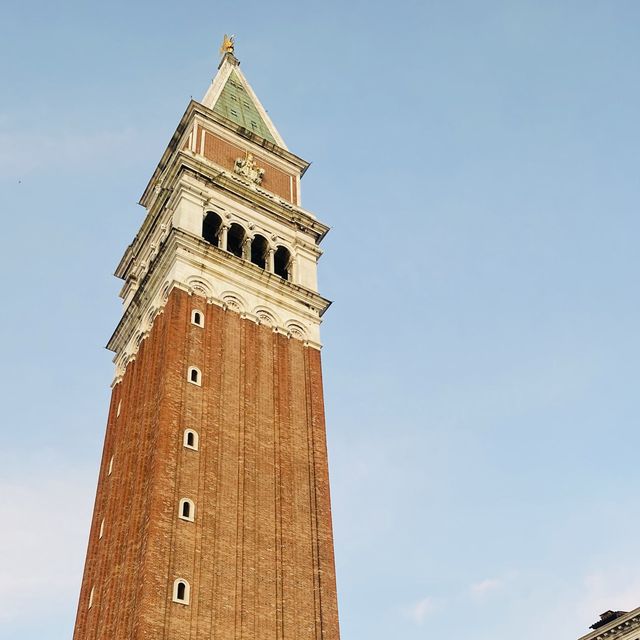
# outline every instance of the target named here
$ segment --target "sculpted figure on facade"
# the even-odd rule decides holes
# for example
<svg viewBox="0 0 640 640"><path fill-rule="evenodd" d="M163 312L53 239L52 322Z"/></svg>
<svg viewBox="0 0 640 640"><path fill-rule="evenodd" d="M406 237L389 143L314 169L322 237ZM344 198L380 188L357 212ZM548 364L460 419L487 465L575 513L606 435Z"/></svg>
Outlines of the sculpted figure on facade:
<svg viewBox="0 0 640 640"><path fill-rule="evenodd" d="M235 173L246 178L257 185L261 184L265 172L263 168L258 167L257 163L255 162L252 154L248 153L245 157L236 159L234 169Z"/></svg>

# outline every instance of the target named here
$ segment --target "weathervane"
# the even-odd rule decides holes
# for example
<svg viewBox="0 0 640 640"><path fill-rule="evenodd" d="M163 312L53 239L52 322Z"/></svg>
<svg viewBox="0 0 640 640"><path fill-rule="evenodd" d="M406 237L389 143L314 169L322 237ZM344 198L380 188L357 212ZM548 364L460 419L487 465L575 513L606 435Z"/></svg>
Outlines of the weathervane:
<svg viewBox="0 0 640 640"><path fill-rule="evenodd" d="M228 53L232 54L234 53L235 39L235 35L228 36L227 34L224 34L223 42L220 49L220 53L224 55Z"/></svg>

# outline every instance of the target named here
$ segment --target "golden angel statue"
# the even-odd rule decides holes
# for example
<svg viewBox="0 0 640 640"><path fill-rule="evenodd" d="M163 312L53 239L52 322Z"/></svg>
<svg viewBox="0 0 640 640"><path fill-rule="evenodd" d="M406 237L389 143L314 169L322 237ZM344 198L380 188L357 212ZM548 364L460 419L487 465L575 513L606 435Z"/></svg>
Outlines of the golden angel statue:
<svg viewBox="0 0 640 640"><path fill-rule="evenodd" d="M228 36L227 34L224 34L223 42L220 49L220 53L223 54L229 53L234 54L235 39L235 35Z"/></svg>

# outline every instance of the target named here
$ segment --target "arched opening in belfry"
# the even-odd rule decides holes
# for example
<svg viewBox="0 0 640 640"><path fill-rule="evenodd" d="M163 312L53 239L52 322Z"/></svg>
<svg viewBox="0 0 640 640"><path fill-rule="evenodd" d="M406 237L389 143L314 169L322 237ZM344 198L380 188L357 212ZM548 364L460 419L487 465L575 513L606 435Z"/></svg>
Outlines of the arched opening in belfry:
<svg viewBox="0 0 640 640"><path fill-rule="evenodd" d="M274 259L274 273L286 280L290 280L290 275L291 253L286 247L278 246L275 252Z"/></svg>
<svg viewBox="0 0 640 640"><path fill-rule="evenodd" d="M203 220L203 226L202 235L204 240L216 246L219 246L219 236L222 225L222 220L220 216L213 212L207 212Z"/></svg>
<svg viewBox="0 0 640 640"><path fill-rule="evenodd" d="M266 267L268 240L263 236L258 234L254 236L251 245L251 262L264 270Z"/></svg>
<svg viewBox="0 0 640 640"><path fill-rule="evenodd" d="M233 222L228 230L227 239L227 250L238 257L243 257L243 247L246 235L242 226Z"/></svg>

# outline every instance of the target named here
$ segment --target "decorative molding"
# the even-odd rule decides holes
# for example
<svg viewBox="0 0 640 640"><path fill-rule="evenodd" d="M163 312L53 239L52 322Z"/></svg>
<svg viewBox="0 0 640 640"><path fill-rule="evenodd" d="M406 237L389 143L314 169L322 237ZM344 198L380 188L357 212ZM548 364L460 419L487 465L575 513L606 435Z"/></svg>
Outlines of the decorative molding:
<svg viewBox="0 0 640 640"><path fill-rule="evenodd" d="M239 295L232 293L223 293L221 298L223 303L223 308L226 310L230 310L234 311L238 313L243 313L246 308L246 304Z"/></svg>
<svg viewBox="0 0 640 640"><path fill-rule="evenodd" d="M215 298L215 292L213 286L208 282L201 278L195 276L187 279L186 282L187 287L190 294L197 294L206 299Z"/></svg>
<svg viewBox="0 0 640 640"><path fill-rule="evenodd" d="M275 328L283 325L277 318L275 313L264 307L258 307L253 311L253 315L255 316L258 323Z"/></svg>
<svg viewBox="0 0 640 640"><path fill-rule="evenodd" d="M290 321L285 324L285 326L288 335L293 338L301 340L306 341L307 337L307 331L303 325L294 321Z"/></svg>
<svg viewBox="0 0 640 640"><path fill-rule="evenodd" d="M249 314L246 303L238 293L226 291L219 298L207 299L207 303L219 305L226 311L239 314L241 317L272 328L275 332L280 333L288 338L302 341L305 346L320 349L321 345L318 340L311 339L309 329L304 322L294 319L289 319L283 322L276 311L263 305L257 307ZM158 306L152 306L141 318L139 328L134 333L134 338L128 342L123 351L114 357L114 361L116 369L114 379L111 386L115 387L123 378L130 362L134 361L143 342L150 334L154 321L163 311L172 290L177 288L185 291L192 295L200 295L197 291L187 289L178 282L174 281L162 288L162 300L158 302ZM167 290L166 298L163 296Z"/></svg>

